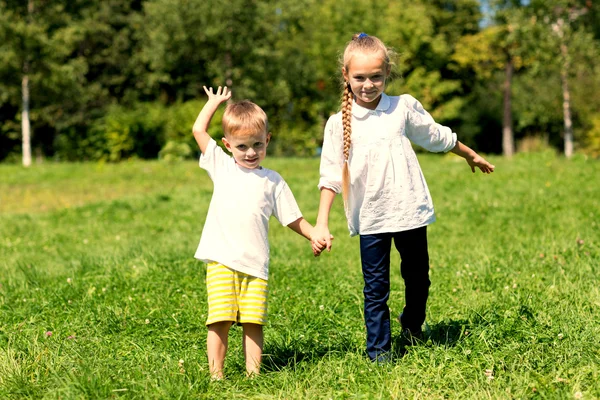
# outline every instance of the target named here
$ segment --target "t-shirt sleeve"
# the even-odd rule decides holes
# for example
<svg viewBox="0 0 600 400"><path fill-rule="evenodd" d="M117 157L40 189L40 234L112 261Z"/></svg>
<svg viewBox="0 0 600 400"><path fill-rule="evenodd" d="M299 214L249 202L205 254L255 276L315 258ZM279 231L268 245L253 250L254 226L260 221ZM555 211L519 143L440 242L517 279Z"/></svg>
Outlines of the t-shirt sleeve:
<svg viewBox="0 0 600 400"><path fill-rule="evenodd" d="M273 214L282 225L286 226L303 216L293 194L286 182L282 179L278 185L275 198L275 206L273 212Z"/></svg>
<svg viewBox="0 0 600 400"><path fill-rule="evenodd" d="M431 152L449 152L456 144L457 138L455 134L450 128L435 122L432 116L426 111L418 100L409 95L403 95L402 97L407 107L406 130L406 135L412 142Z"/></svg>
<svg viewBox="0 0 600 400"><path fill-rule="evenodd" d="M231 157L224 152L217 144L215 140L211 138L207 145L204 153L200 157L199 162L199 166L203 169L207 171L210 177L213 181L215 180L219 170L226 167L227 163L230 161Z"/></svg>

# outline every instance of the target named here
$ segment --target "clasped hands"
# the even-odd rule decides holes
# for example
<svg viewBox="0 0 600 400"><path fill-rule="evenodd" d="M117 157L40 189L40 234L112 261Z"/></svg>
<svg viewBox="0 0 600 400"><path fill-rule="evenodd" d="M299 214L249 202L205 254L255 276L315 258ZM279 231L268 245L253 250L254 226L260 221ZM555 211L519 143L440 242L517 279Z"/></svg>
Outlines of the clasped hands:
<svg viewBox="0 0 600 400"><path fill-rule="evenodd" d="M332 243L334 236L330 234L329 229L325 227L315 226L311 234L311 244L314 256L317 257L325 250L329 252L331 251Z"/></svg>

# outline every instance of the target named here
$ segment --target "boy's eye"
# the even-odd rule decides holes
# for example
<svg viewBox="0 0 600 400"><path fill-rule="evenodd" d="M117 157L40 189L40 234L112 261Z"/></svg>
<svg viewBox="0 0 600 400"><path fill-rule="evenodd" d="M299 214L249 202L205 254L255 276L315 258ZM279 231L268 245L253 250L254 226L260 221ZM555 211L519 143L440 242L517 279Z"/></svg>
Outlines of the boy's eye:
<svg viewBox="0 0 600 400"><path fill-rule="evenodd" d="M256 148L260 148L264 145L263 144L262 142L258 142L254 144L254 147Z"/></svg>
<svg viewBox="0 0 600 400"><path fill-rule="evenodd" d="M246 150L247 148L247 146L245 145L239 145L236 147L240 150Z"/></svg>

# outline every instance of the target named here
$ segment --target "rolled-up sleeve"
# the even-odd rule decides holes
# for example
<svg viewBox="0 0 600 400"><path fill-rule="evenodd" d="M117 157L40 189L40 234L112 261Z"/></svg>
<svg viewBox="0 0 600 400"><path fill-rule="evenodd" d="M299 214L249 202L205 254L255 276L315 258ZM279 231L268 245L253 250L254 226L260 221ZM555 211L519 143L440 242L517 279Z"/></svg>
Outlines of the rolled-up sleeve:
<svg viewBox="0 0 600 400"><path fill-rule="evenodd" d="M410 95L403 95L402 97L407 107L406 130L407 137L414 143L431 152L447 152L456 146L457 136L449 127L436 123L431 115L425 110L420 102Z"/></svg>
<svg viewBox="0 0 600 400"><path fill-rule="evenodd" d="M341 122L336 122L337 115L333 115L327 122L324 132L324 141L321 156L319 189L328 188L339 194L342 189L342 168L343 160L342 147Z"/></svg>

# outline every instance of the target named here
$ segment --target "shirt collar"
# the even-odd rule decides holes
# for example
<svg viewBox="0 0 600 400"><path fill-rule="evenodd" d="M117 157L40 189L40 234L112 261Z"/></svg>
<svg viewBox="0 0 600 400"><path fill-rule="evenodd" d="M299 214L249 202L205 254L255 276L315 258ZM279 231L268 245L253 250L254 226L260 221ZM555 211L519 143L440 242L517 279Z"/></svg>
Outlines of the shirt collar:
<svg viewBox="0 0 600 400"><path fill-rule="evenodd" d="M375 109L376 110L371 110L361 106L356 103L356 101L353 101L352 109L352 113L355 117L359 118L363 118L367 116L370 111L377 111L384 112L388 110L390 106L390 100L388 96L384 93L382 93L380 100Z"/></svg>

